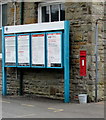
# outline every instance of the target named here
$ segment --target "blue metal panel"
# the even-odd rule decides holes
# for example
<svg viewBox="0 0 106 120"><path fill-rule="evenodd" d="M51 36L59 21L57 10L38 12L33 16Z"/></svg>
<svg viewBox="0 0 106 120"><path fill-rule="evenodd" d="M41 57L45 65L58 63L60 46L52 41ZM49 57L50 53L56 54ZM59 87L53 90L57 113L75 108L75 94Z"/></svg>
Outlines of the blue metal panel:
<svg viewBox="0 0 106 120"><path fill-rule="evenodd" d="M63 42L62 41L63 41L62 38L62 31L57 31L55 32L47 32L46 35L46 56L47 68L63 68L63 57L62 52L63 54L62 50L63 46L62 48L63 44L62 46ZM60 54L61 58L61 66L59 67L48 67L48 53L47 55L48 51L47 53L48 49L48 45L47 38L47 34L52 34L53 33L61 33L61 41L60 40L61 45L60 43L61 49L61 56Z"/></svg>
<svg viewBox="0 0 106 120"><path fill-rule="evenodd" d="M46 53L46 46L44 50L44 60L45 62L44 62L44 66L34 66L32 65L32 35L40 35L40 34L44 34L44 44L47 44L45 43L45 33L44 32L43 33L31 33L31 66L32 68L45 68L46 65L46 60L45 60L46 56L45 53ZM44 45L45 46L45 45Z"/></svg>
<svg viewBox="0 0 106 120"><path fill-rule="evenodd" d="M16 35L16 68L18 65L18 50L17 52L18 48L17 37L17 33Z"/></svg>
<svg viewBox="0 0 106 120"><path fill-rule="evenodd" d="M29 68L30 66L30 34L17 34L17 67L22 68L26 68L24 67ZM20 36L21 35L28 35L29 37L29 65L27 66L20 66L18 62L18 36Z"/></svg>
<svg viewBox="0 0 106 120"><path fill-rule="evenodd" d="M70 31L69 27L70 29L70 25L69 21L65 21L64 24L64 101L65 103L70 102L70 75L69 60L69 29Z"/></svg>
<svg viewBox="0 0 106 120"><path fill-rule="evenodd" d="M62 63L64 69L64 32L63 30L62 39Z"/></svg>
<svg viewBox="0 0 106 120"><path fill-rule="evenodd" d="M30 66L16 66L19 68L30 68Z"/></svg>
<svg viewBox="0 0 106 120"><path fill-rule="evenodd" d="M2 27L2 94L4 97L7 93L7 89L6 76L6 68L4 67L5 65L5 53L4 40L4 27Z"/></svg>
<svg viewBox="0 0 106 120"><path fill-rule="evenodd" d="M29 37L30 41L28 42L30 42L29 47L30 51L29 49L30 59L30 66L31 68L32 60L32 53L31 48L32 44L31 39L31 33L29 34L30 36L29 35L30 39Z"/></svg>
<svg viewBox="0 0 106 120"><path fill-rule="evenodd" d="M45 68L47 68L47 37L46 36L47 34L45 32Z"/></svg>
<svg viewBox="0 0 106 120"><path fill-rule="evenodd" d="M15 45L15 50L18 50L16 48L17 45L16 44L16 34L12 35L4 35L4 60L5 64L4 67L16 67L16 62L15 64L14 62L15 65L6 65L5 58L5 37L8 36L6 37L10 36L14 36L15 38L15 44L16 46ZM16 60L17 62L17 59ZM10 62L10 64L11 64L11 63ZM16 51L15 51L15 52L16 52Z"/></svg>
<svg viewBox="0 0 106 120"><path fill-rule="evenodd" d="M10 66L5 65L4 67L15 67L17 66L12 66L8 65Z"/></svg>
<svg viewBox="0 0 106 120"><path fill-rule="evenodd" d="M48 67L46 68L57 69L63 69L63 67Z"/></svg>

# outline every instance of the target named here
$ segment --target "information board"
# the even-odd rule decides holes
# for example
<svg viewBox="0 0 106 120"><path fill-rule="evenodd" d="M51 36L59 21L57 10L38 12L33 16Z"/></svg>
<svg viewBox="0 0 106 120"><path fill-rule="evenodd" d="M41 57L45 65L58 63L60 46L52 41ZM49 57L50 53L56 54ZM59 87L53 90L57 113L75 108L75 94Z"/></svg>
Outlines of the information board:
<svg viewBox="0 0 106 120"><path fill-rule="evenodd" d="M25 66L29 65L30 62L29 51L30 53L29 48L29 35L19 35L18 38L18 65Z"/></svg>
<svg viewBox="0 0 106 120"><path fill-rule="evenodd" d="M12 65L16 63L16 45L15 38L17 37L13 36L5 36L5 64L8 65Z"/></svg>
<svg viewBox="0 0 106 120"><path fill-rule="evenodd" d="M43 34L33 34L32 37L32 65L35 66L44 66L45 64L45 35Z"/></svg>
<svg viewBox="0 0 106 120"><path fill-rule="evenodd" d="M47 60L48 64L47 62L48 67L61 67L61 44L62 38L61 40L62 33L48 33L47 36L47 57L48 55Z"/></svg>

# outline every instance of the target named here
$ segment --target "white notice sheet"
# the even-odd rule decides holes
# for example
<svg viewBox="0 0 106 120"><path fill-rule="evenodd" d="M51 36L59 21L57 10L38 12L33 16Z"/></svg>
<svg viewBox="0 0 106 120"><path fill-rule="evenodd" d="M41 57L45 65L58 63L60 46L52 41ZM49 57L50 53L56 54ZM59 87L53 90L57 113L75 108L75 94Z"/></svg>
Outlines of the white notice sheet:
<svg viewBox="0 0 106 120"><path fill-rule="evenodd" d="M16 49L15 46L16 48L15 41L15 36L6 36L5 39L5 62L8 63L16 63Z"/></svg>
<svg viewBox="0 0 106 120"><path fill-rule="evenodd" d="M29 59L30 61L29 56L29 35L19 35L18 38L18 62L19 64L22 63L26 63L24 64L29 63Z"/></svg>
<svg viewBox="0 0 106 120"><path fill-rule="evenodd" d="M48 58L47 59L48 63L48 67L52 67L53 64L61 64L61 33L49 33L51 34L47 34L47 52Z"/></svg>
<svg viewBox="0 0 106 120"><path fill-rule="evenodd" d="M38 65L43 65L44 67L45 60L43 59L45 59L44 55L45 56L44 50L45 48L45 44L44 40L45 38L44 34L33 34L32 37L32 64L35 65L33 64L40 66Z"/></svg>

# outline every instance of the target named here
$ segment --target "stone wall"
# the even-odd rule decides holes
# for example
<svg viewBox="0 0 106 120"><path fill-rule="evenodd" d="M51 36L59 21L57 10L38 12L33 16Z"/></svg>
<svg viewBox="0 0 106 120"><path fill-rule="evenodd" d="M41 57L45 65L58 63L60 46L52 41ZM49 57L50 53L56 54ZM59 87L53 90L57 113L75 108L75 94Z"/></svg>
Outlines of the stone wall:
<svg viewBox="0 0 106 120"><path fill-rule="evenodd" d="M32 2L25 2L23 8L23 12L22 10L23 14L23 23L26 24L36 23L38 19L37 18L37 2L36 4ZM13 18L14 14L14 4L11 2L8 3L8 8L7 13L8 11L7 15L8 13L7 21L7 25L14 25L14 16ZM16 25L20 25L21 23L21 11L20 13L21 7L21 3L17 2L19 3L16 3Z"/></svg>
<svg viewBox="0 0 106 120"><path fill-rule="evenodd" d="M94 101L95 99L95 86L96 74L95 69L96 71L95 52L95 28L96 20L99 18L103 18L104 11L103 4L101 3L71 3L67 2L69 3L66 3L66 20L70 20L71 28L71 40L70 38L71 46L71 87L71 92L72 100L74 100L78 97L75 97L80 93L87 93L89 96L89 100ZM98 74L99 72L98 78L99 76L98 89L98 100L103 99L104 93L104 88L103 84L104 78L103 79L104 73L104 59L103 32L103 22L100 22L98 26L99 26L99 40L98 45L99 43L98 50L99 55L98 57L99 69ZM79 72L79 51L81 50L86 50L87 52L87 76L85 77L80 77ZM99 11L100 13L97 12Z"/></svg>
<svg viewBox="0 0 106 120"><path fill-rule="evenodd" d="M89 99L90 101L94 101L95 97L95 78L96 74L95 71L96 67L95 58L95 20L99 18L103 18L103 4L101 3L78 3L75 2L71 3L65 3L65 10L66 20L69 20L71 25L71 29L70 34L71 32L70 43L70 54L71 52L70 58L71 58L70 62L71 66L70 78L70 90L71 100L73 101L78 100L78 94L81 93L86 93L89 95ZM33 94L40 95L53 98L63 99L64 89L63 70L39 69L23 69L23 91L24 95L31 95ZM99 66L99 73L98 92L99 100L103 99L104 93L103 95L104 87L103 77L104 75L104 53L103 32L103 26L102 22L99 22L99 40L98 45L99 43L98 50L99 54L98 58ZM19 82L20 84L20 69L18 69L18 75L16 69L9 68L8 71L8 75L7 84L8 94L13 95L19 95L19 91L20 87ZM24 18L23 20L24 24L34 23L37 22L37 4L31 3L27 2L29 3L25 3L24 8ZM81 50L86 50L87 52L87 76L85 77L80 77L79 72L79 51ZM8 3L8 25L13 25L13 13L10 14L10 11L13 11L12 3ZM15 24L20 24L20 3L18 3L17 6L17 23Z"/></svg>
<svg viewBox="0 0 106 120"><path fill-rule="evenodd" d="M24 72L23 78L24 82L24 94L33 94L40 95L53 98L58 98L58 96L61 100L63 97L63 86L64 88L63 84L64 80L62 75L63 73L63 71L61 70L45 69L41 70L43 69L31 69L33 70L28 69L28 70Z"/></svg>
<svg viewBox="0 0 106 120"><path fill-rule="evenodd" d="M12 2L8 2L7 7L7 25L14 25L14 4ZM18 2L16 5L16 25L20 24L20 4Z"/></svg>
<svg viewBox="0 0 106 120"><path fill-rule="evenodd" d="M63 91L64 93L63 88L64 86L63 85L64 81L63 76L63 70L44 69L22 69L8 68L7 71L8 75L7 73L7 94L10 95L20 95L20 72L23 72L21 73L23 76L23 95L27 96L34 95L34 94L43 96L53 98L59 99L63 99Z"/></svg>
<svg viewBox="0 0 106 120"><path fill-rule="evenodd" d="M103 31L104 27L104 22L100 20L98 22L98 38L99 36L98 43L98 99L100 99L104 97L104 61L105 63L104 58L104 29ZM94 3L92 6L92 28L94 31L95 20L98 19L103 19L104 15L104 4L102 3Z"/></svg>
<svg viewBox="0 0 106 120"><path fill-rule="evenodd" d="M32 2L27 2L29 3L25 2L24 5L24 10L23 11L24 15L23 19L24 17L23 23L26 24L37 23L38 19L37 18L37 4L36 4Z"/></svg>
<svg viewBox="0 0 106 120"><path fill-rule="evenodd" d="M10 95L19 95L19 75L17 75L17 69L15 68L7 68L7 94Z"/></svg>

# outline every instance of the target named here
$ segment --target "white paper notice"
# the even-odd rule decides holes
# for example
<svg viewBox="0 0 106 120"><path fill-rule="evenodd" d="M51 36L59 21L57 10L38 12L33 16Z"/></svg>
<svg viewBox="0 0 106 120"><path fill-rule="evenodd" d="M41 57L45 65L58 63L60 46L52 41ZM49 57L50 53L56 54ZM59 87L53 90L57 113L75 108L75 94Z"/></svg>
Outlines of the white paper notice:
<svg viewBox="0 0 106 120"><path fill-rule="evenodd" d="M19 35L18 38L18 63L29 63L29 35Z"/></svg>
<svg viewBox="0 0 106 120"><path fill-rule="evenodd" d="M32 64L40 65L44 65L45 60L43 59L45 59L44 55L45 57L44 49L45 49L44 45L45 46L44 38L44 34L35 34L37 35L32 35Z"/></svg>
<svg viewBox="0 0 106 120"><path fill-rule="evenodd" d="M50 33L52 34L48 34L47 37L47 43L48 49L47 47L48 52L47 50L48 54L47 52L48 55L48 59L47 57L48 61L48 67L51 67L51 64L61 64L61 33Z"/></svg>
<svg viewBox="0 0 106 120"><path fill-rule="evenodd" d="M5 62L8 63L16 63L16 51L15 46L16 48L15 41L15 36L6 36L5 39Z"/></svg>

